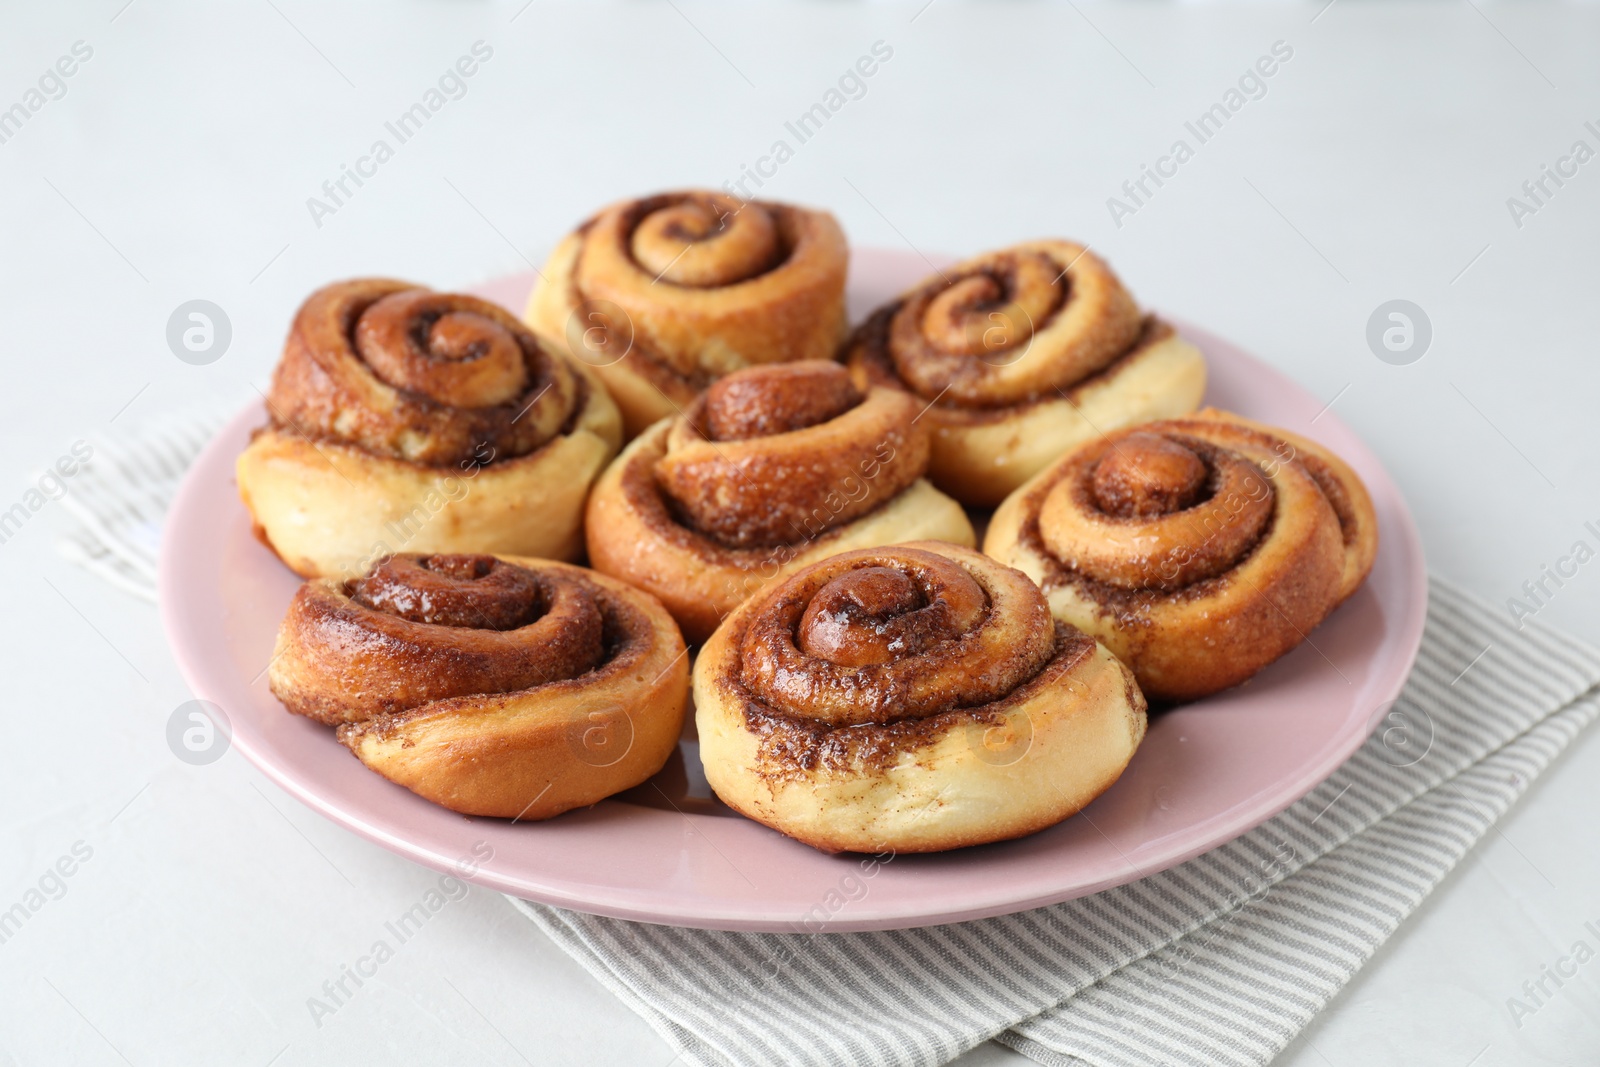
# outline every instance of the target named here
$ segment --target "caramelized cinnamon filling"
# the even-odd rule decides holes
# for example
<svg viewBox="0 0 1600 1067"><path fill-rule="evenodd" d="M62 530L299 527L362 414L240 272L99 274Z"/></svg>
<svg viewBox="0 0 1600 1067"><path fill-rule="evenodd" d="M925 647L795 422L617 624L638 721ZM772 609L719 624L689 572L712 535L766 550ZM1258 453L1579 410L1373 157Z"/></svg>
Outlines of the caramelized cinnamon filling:
<svg viewBox="0 0 1600 1067"><path fill-rule="evenodd" d="M1071 295L1063 273L1048 258L1034 253L1004 253L990 257L979 270L956 278L932 282L908 296L889 321L887 350L898 375L915 391L931 398L948 391L966 399L966 393L983 390L978 380L988 378L992 367L1013 363L1026 354L1028 344L1066 307Z"/></svg>
<svg viewBox="0 0 1600 1067"><path fill-rule="evenodd" d="M857 328L845 345L845 362L859 386L881 386L903 390L921 398L922 407L926 409L925 421L960 426L979 426L1005 420L1035 405L1065 401L1078 406L1084 391L1115 378L1141 353L1174 335L1172 326L1152 316L1142 320L1139 332L1130 346L1102 368L1069 384L1041 387L1024 400L973 400L936 389L925 394L914 383L899 376L889 343L890 325L903 304L896 303L875 312Z"/></svg>
<svg viewBox="0 0 1600 1067"><path fill-rule="evenodd" d="M379 379L394 387L416 393L453 408L490 407L511 402L525 391L531 373L518 340L497 322L470 309L458 309L450 295L417 289L385 296L366 309L355 324L354 348Z"/></svg>
<svg viewBox="0 0 1600 1067"><path fill-rule="evenodd" d="M569 284L570 300L573 310L566 323L565 338L569 352L595 368L611 367L627 359L629 369L646 380L675 404L687 405L717 379L715 375L657 350L636 326L626 310L608 299L592 299L583 292L575 271Z"/></svg>
<svg viewBox="0 0 1600 1067"><path fill-rule="evenodd" d="M1254 461L1195 437L1146 429L1115 434L1099 446L1086 449L1066 465L1062 476L1040 499L1037 525L1048 552L1074 572L1118 588L1172 591L1225 573L1249 554L1267 530L1276 501L1271 481Z"/></svg>
<svg viewBox="0 0 1600 1067"><path fill-rule="evenodd" d="M721 194L694 192L647 198L634 205L628 221L628 251L632 260L659 282L694 288L712 288L736 284L763 274L782 262L787 253L781 231L771 212L764 205Z"/></svg>
<svg viewBox="0 0 1600 1067"><path fill-rule="evenodd" d="M942 352L974 357L991 357L1005 350L1015 348L1031 338L1036 328L1042 328L1071 297L1063 275L1047 257L1032 253L1002 253L979 271L949 281L943 290L923 290L907 301L903 314L896 316L891 342L904 351L917 346L909 331L916 329L923 344Z"/></svg>
<svg viewBox="0 0 1600 1067"><path fill-rule="evenodd" d="M507 631L527 625L544 615L550 606L546 594L535 573L485 555L438 555L415 557L389 557L378 564L367 576L347 583L347 591L353 601L365 607L428 625Z"/></svg>
<svg viewBox="0 0 1600 1067"><path fill-rule="evenodd" d="M612 205L579 228L570 265L562 263L570 313L565 323L547 322L547 328L564 332L570 350L611 378L640 376L681 409L715 379L737 367L832 356L843 309L842 295L846 256L842 233L830 215L777 203L743 200L719 193L691 190L665 193Z"/></svg>
<svg viewBox="0 0 1600 1067"><path fill-rule="evenodd" d="M594 587L557 571L541 574L487 555L441 555L395 555L380 562L367 576L346 584L349 600L372 613L357 619L366 641L383 640L392 655L409 647L411 656L446 657L435 684L449 684L452 675L480 679L485 671L499 680L495 686L475 691L492 692L575 677L593 669L606 655L605 625Z"/></svg>
<svg viewBox="0 0 1600 1067"><path fill-rule="evenodd" d="M892 722L995 701L1041 670L1054 648L1054 626L1040 592L1020 573L970 570L959 561L931 550L901 547L845 553L802 571L761 602L740 638L740 682L754 700L780 714L838 725Z"/></svg>
<svg viewBox="0 0 1600 1067"><path fill-rule="evenodd" d="M326 721L350 723L385 715L387 727L404 722L406 713L450 698L501 694L561 683L586 684L598 672L621 677L635 670L657 641L655 623L632 603L567 565L526 567L485 555L407 555L387 558L365 577L349 583L310 581L296 594L284 624L284 634L296 647L297 676L289 682L275 677L274 691L293 711Z"/></svg>
<svg viewBox="0 0 1600 1067"><path fill-rule="evenodd" d="M843 725L783 714L744 693L744 721L759 742L757 772L773 780L802 780L815 769L870 771L890 768L902 762L907 751L930 745L951 730L1003 723L1009 710L1034 698L1045 687L1056 684L1095 650L1095 640L1075 629L1061 626L1055 634L1053 654L1040 671L1003 696L986 704L952 707L923 717ZM737 681L723 683L740 690Z"/></svg>
<svg viewBox="0 0 1600 1067"><path fill-rule="evenodd" d="M1151 433L1133 433L1124 438L1095 465L1092 477L1092 494L1095 504L1106 514L1120 518L1148 518L1185 509L1197 503L1205 490L1210 472L1202 458L1178 442Z"/></svg>
<svg viewBox="0 0 1600 1067"><path fill-rule="evenodd" d="M1360 532L1359 519L1348 488L1321 458L1308 452L1301 452L1296 458L1305 466L1332 507L1340 522L1342 538L1347 547L1354 543Z"/></svg>
<svg viewBox="0 0 1600 1067"><path fill-rule="evenodd" d="M1134 301L1108 267L1087 249L1067 242L1040 242L983 255L928 280L879 313L882 325L857 336L850 362L882 361L906 388L930 401L945 400L954 408L991 408L1017 406L1072 386L1105 369L1139 341L1145 323Z"/></svg>
<svg viewBox="0 0 1600 1067"><path fill-rule="evenodd" d="M374 453L431 466L481 465L529 454L573 426L588 400L588 385L566 362L545 349L529 330L501 307L468 295L441 293L385 279L361 279L328 286L310 296L297 314L267 400L273 424L309 438L340 441Z"/></svg>
<svg viewBox="0 0 1600 1067"><path fill-rule="evenodd" d="M879 389L869 397L854 387L845 368L827 361L803 361L744 369L718 380L666 433L665 453L654 461L653 474L665 506L678 523L724 547L737 550L795 544L866 515L906 489L927 469L929 443L916 426L917 407L906 395Z"/></svg>
<svg viewBox="0 0 1600 1067"><path fill-rule="evenodd" d="M706 391L700 424L709 440L720 442L740 441L790 432L827 422L859 405L865 397L851 382L848 371L836 364L810 361L772 366L732 374L717 381Z"/></svg>
<svg viewBox="0 0 1600 1067"><path fill-rule="evenodd" d="M823 587L806 608L800 622L798 648L807 655L850 667L884 664L900 653L917 653L948 635L947 612L931 611L922 590L903 572L883 567L868 567L843 574Z"/></svg>

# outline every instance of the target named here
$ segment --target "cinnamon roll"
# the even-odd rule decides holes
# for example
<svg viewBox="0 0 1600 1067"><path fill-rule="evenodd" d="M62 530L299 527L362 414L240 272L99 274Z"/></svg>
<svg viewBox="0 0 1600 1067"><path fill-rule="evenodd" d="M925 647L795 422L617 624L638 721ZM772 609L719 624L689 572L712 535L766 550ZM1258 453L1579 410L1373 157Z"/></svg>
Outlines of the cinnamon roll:
<svg viewBox="0 0 1600 1067"><path fill-rule="evenodd" d="M847 328L844 297L848 252L843 232L830 213L776 203L751 201L707 191L684 191L624 201L603 210L562 241L552 253L531 296L526 317L532 327L596 369L621 409L628 438L661 418L677 414L718 377L746 366L832 357Z"/></svg>
<svg viewBox="0 0 1600 1067"><path fill-rule="evenodd" d="M1128 670L1092 638L1053 619L1038 588L1026 576L970 549L936 541L843 553L804 568L736 609L702 649L694 668L694 695L701 756L708 781L721 800L754 819L823 851L936 851L1023 836L1058 822L1083 808L1120 776L1146 732L1146 703Z"/></svg>
<svg viewBox="0 0 1600 1067"><path fill-rule="evenodd" d="M1056 618L1096 636L1132 668L1143 690L1153 698L1189 701L1238 684L1293 648L1366 578L1377 552L1377 526L1371 499L1354 470L1327 449L1296 435L1209 408L1190 418L1155 422L1120 431L1074 451L1014 494L996 511L986 536L985 551L1041 583Z"/></svg>
<svg viewBox="0 0 1600 1067"><path fill-rule="evenodd" d="M811 562L844 550L926 537L975 545L975 534L963 508L922 479L928 460L928 441L917 422L917 404L903 392L886 388L856 389L843 367L831 362L807 361L737 371L719 380L681 416L657 423L627 446L598 482L588 504L587 535L591 566L659 596L693 643L706 639L731 609L769 582Z"/></svg>
<svg viewBox="0 0 1600 1067"><path fill-rule="evenodd" d="M1105 262L1081 246L1061 240L1040 240L981 255L942 271L872 314L849 339L844 356L858 384L898 388L918 398L932 442L931 480L964 504L993 506L1065 452L1109 429L1194 411L1204 393L1206 376L1202 355L1167 324L1142 312Z"/></svg>
<svg viewBox="0 0 1600 1067"><path fill-rule="evenodd" d="M582 548L581 521L588 487L620 446L620 416L604 389L584 368L542 343L513 316L492 303L465 295L439 293L395 280L363 279L329 285L309 297L296 315L265 401L268 420L236 462L237 484L260 537L299 575L357 577L383 556L401 551L486 551L572 559Z"/></svg>
<svg viewBox="0 0 1600 1067"><path fill-rule="evenodd" d="M654 775L675 749L682 725L688 680L685 644L671 618L653 598L623 584L564 563L513 557L408 554L387 558L361 579L310 581L298 591L281 626L269 672L271 691L293 712L337 727L337 738L372 770L435 803L464 814L535 820L591 804Z"/></svg>

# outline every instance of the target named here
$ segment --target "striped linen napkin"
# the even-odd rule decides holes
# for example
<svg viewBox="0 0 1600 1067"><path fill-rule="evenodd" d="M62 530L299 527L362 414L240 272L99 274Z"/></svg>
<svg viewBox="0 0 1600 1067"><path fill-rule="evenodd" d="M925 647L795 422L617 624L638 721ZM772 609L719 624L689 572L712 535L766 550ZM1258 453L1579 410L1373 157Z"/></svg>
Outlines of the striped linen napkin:
<svg viewBox="0 0 1600 1067"><path fill-rule="evenodd" d="M93 442L92 457L69 483L61 504L79 525L58 543L58 553L125 591L154 602L161 521L188 466L224 421L219 414L177 414L146 424L126 435L108 435Z"/></svg>
<svg viewBox="0 0 1600 1067"><path fill-rule="evenodd" d="M513 904L653 1026L691 1064L937 1065L995 1038L1043 1064L1076 1067L1261 1065L1273 1060L1584 727L1600 715L1600 652L1532 623L1516 629L1498 612L1435 578L1421 651L1406 688L1372 738L1336 773L1284 813L1238 839L1177 867L1097 895L1013 915L935 927L876 933L765 934L687 930L599 917L513 899ZM165 424L148 436L102 444L70 493L72 512L84 521L62 550L125 587L153 597L153 532L183 470L217 419Z"/></svg>
<svg viewBox="0 0 1600 1067"><path fill-rule="evenodd" d="M642 1016L693 1064L937 1065L994 1038L1044 1064L1076 1067L1261 1065L1271 1061L1352 976L1600 709L1600 653L1532 624L1518 632L1496 612L1436 579L1416 669L1379 731L1333 776L1284 813L1231 843L1167 871L1079 900L1008 916L935 927L878 933L760 934L683 930L575 913L518 900L519 908Z"/></svg>

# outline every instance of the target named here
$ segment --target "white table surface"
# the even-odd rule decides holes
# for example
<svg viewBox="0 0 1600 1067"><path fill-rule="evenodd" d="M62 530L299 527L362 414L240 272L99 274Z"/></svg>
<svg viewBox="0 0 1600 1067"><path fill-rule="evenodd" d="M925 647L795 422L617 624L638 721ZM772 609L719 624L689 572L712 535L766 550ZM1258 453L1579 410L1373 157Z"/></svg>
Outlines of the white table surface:
<svg viewBox="0 0 1600 1067"><path fill-rule="evenodd" d="M894 55L760 192L833 209L855 243L965 254L1048 233L1083 238L1110 260L1143 301L1238 340L1325 397L1383 456L1415 509L1432 567L1501 606L1581 539L1600 548L1600 472L1587 434L1595 413L1600 160L1588 162L1518 227L1505 202L1580 139L1600 149L1600 12L1481 4L1253 8L921 5L563 7L540 1L346 5L101 0L0 14L0 107L8 106L80 39L94 54L0 151L0 362L5 379L0 511L72 444L182 408L241 404L267 379L291 311L313 287L342 276L379 272L452 288L535 263L568 226L608 199L684 184L719 185L759 158L877 40ZM476 890L447 907L335 1016L314 1024L306 1004L439 877L325 822L282 794L235 753L198 769L176 761L163 738L168 714L187 697L152 609L59 560L53 545L67 517L52 503L0 547L7 731L0 749L0 910L18 900L76 843L93 854L0 950L0 1063L669 1063L669 1046L491 891ZM1594 1064L1600 1045L1600 962L1588 965L1519 1029L1505 1002L1600 920L1600 733L1584 737L1283 1057L1284 1064L1332 1066ZM494 52L455 99L318 228L305 203L480 39ZM1158 157L1277 40L1294 50L1266 86L1118 228L1105 201ZM180 363L164 341L168 314L193 297L222 305L235 333L227 355L207 367ZM1370 312L1397 297L1424 307L1435 337L1420 362L1380 363L1364 341ZM1600 563L1589 563L1554 593L1538 618L1600 641ZM992 1045L962 1063L1023 1062Z"/></svg>

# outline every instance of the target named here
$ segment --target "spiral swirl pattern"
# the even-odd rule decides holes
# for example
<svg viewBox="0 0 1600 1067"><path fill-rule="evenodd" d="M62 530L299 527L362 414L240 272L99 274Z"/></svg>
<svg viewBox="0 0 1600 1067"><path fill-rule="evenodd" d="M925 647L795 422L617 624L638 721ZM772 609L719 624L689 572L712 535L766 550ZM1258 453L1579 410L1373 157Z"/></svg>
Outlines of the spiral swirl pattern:
<svg viewBox="0 0 1600 1067"><path fill-rule="evenodd" d="M847 548L917 537L942 537L973 544L972 528L959 506L920 480L928 461L928 440L917 425L916 403L903 392L886 389L857 390L845 369L831 362L805 361L738 371L718 381L679 418L657 425L630 446L602 479L589 503L589 554L595 568L650 590L667 604L692 640L705 639L721 618L756 587L807 560Z"/></svg>
<svg viewBox="0 0 1600 1067"><path fill-rule="evenodd" d="M750 280L777 265L786 252L773 213L758 204L747 209L735 198L719 194L689 193L676 198L640 201L623 216L633 226L628 247L636 263L659 279L675 285L698 288L722 287Z"/></svg>
<svg viewBox="0 0 1600 1067"><path fill-rule="evenodd" d="M854 388L846 371L837 364L809 361L743 371L717 382L668 432L666 454L655 463L656 479L674 507L696 529L728 548L771 546L805 539L871 512L909 487L927 467L927 439L914 427L915 409L905 396L881 389L869 398Z"/></svg>
<svg viewBox="0 0 1600 1067"><path fill-rule="evenodd" d="M1039 521L1041 536L1053 555L1089 578L1120 588L1172 591L1224 573L1255 548L1272 517L1275 488L1254 460L1195 437L1138 431L1124 435L1104 451L1085 478L1066 477L1044 498Z"/></svg>
<svg viewBox="0 0 1600 1067"><path fill-rule="evenodd" d="M1204 367L1198 353L1164 324L1143 315L1114 272L1091 251L1068 241L1034 241L981 255L940 272L874 313L848 341L844 355L858 384L899 388L920 399L933 440L932 476L935 483L967 503L990 506L1096 430L1193 410L1204 387Z"/></svg>
<svg viewBox="0 0 1600 1067"><path fill-rule="evenodd" d="M660 766L676 741L684 700L683 643L674 625L657 604L627 587L564 564L480 555L409 555L387 558L359 580L309 582L297 593L283 623L269 673L271 689L290 711L340 728L338 738L378 772L454 810L529 818L544 817L637 783ZM614 748L604 755L583 750L595 727L616 727Z"/></svg>
<svg viewBox="0 0 1600 1067"><path fill-rule="evenodd" d="M1196 413L1196 417L1231 424L1240 433L1251 433L1257 441L1281 455L1286 454L1305 467L1333 509L1339 521L1344 552L1344 562L1337 599L1342 601L1352 595L1366 579L1375 562L1378 545L1377 518L1372 500L1361 479L1352 467L1331 450L1305 437L1230 413L1208 408Z"/></svg>
<svg viewBox="0 0 1600 1067"><path fill-rule="evenodd" d="M972 550L936 541L841 553L807 567L741 606L705 645L694 671L697 718L706 775L721 799L757 820L823 849L930 851L1019 836L1070 816L1116 779L1144 733L1144 701L1127 670L1087 635L1055 623L1038 588L1027 577Z"/></svg>
<svg viewBox="0 0 1600 1067"><path fill-rule="evenodd" d="M839 726L927 717L952 708L982 705L1000 699L1037 673L1055 652L1055 631L1042 597L1022 574L1002 568L973 568L968 561L926 549L900 548L851 552L820 563L795 576L751 618L741 643L742 681L756 699L778 713Z"/></svg>
<svg viewBox="0 0 1600 1067"><path fill-rule="evenodd" d="M428 466L527 455L560 433L583 404L588 385L571 366L545 349L530 331L502 308L471 296L435 292L398 281L363 279L326 286L311 296L297 313L267 401L274 422L308 436L342 441L375 453Z"/></svg>
<svg viewBox="0 0 1600 1067"><path fill-rule="evenodd" d="M977 257L925 283L902 298L889 323L888 354L900 379L927 401L939 397L953 404L971 407L995 407L1019 403L1072 384L1108 365L1137 339L1142 323L1137 305L1103 261L1082 247L1065 242L1043 242Z"/></svg>
<svg viewBox="0 0 1600 1067"><path fill-rule="evenodd" d="M606 208L561 244L549 259L529 303L528 321L545 336L563 339L573 355L595 368L620 404L630 436L688 404L718 377L743 367L798 360L831 358L845 331L843 292L848 253L842 232L830 214L775 203L747 201L719 193L690 190L626 201Z"/></svg>
<svg viewBox="0 0 1600 1067"><path fill-rule="evenodd" d="M306 299L294 319L266 401L268 422L239 457L235 471L241 498L252 513L257 537L301 577L359 577L381 557L399 552L491 552L568 560L582 551L582 513L589 487L620 447L621 416L603 387L569 357L546 345L505 310L472 296L442 293L386 279L361 279L327 286Z"/></svg>
<svg viewBox="0 0 1600 1067"><path fill-rule="evenodd" d="M1297 645L1366 576L1377 542L1370 502L1354 471L1319 447L1222 412L1207 412L1196 418L1152 423L1114 434L1069 456L1009 499L996 514L984 549L1028 573L1046 588L1055 617L1091 632L1131 665L1147 694L1170 699L1193 699L1242 681Z"/></svg>
<svg viewBox="0 0 1600 1067"><path fill-rule="evenodd" d="M598 589L567 568L535 570L483 555L411 555L385 559L369 575L348 583L307 583L293 600L278 652L291 658L274 666L272 690L294 712L332 724L355 722L452 697L509 692L578 677L595 668L604 656L604 622ZM314 668L302 675L296 667Z"/></svg>

